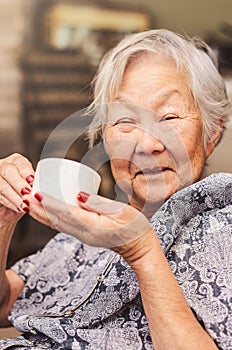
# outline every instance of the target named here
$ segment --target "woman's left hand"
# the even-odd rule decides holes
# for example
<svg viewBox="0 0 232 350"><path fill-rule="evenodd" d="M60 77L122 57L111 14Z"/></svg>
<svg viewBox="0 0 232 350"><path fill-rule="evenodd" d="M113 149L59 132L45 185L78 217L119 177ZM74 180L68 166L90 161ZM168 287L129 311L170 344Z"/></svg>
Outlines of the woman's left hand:
<svg viewBox="0 0 232 350"><path fill-rule="evenodd" d="M159 349L174 349L172 344L177 344L174 348L178 350L181 343L184 349L197 349L212 350L217 348L213 341L197 321L190 308L177 282L163 253L157 237L150 224L144 215L131 206L95 195L87 195L81 192L78 197L80 205L74 206L68 205L45 194L35 196L42 201L37 200L30 194L24 196L24 203L31 216L37 220L60 231L74 236L88 245L105 247L114 250L122 256L135 272L139 284L143 305L148 322L154 348Z"/></svg>
<svg viewBox="0 0 232 350"><path fill-rule="evenodd" d="M108 248L113 248L121 246L125 246L141 237L149 230L151 230L151 225L145 216L140 212L134 208L124 203L112 200L96 195L91 195L81 192L77 197L77 206L69 205L44 193L36 195L36 198L29 194L24 196L24 206L28 205L30 215L35 219L40 222L57 230L74 236L82 242L92 246L98 246Z"/></svg>

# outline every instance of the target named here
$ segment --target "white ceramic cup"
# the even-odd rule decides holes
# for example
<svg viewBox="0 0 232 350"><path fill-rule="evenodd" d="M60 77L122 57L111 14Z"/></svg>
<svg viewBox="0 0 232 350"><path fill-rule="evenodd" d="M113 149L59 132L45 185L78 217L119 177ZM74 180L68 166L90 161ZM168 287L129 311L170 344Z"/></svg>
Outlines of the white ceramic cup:
<svg viewBox="0 0 232 350"><path fill-rule="evenodd" d="M78 204L76 197L79 192L82 191L92 194L97 194L101 180L100 175L93 169L85 165L72 160L60 158L47 158L39 161L37 165L33 186L32 190L32 194L39 192L44 192L55 198L63 201L69 204L76 205Z"/></svg>

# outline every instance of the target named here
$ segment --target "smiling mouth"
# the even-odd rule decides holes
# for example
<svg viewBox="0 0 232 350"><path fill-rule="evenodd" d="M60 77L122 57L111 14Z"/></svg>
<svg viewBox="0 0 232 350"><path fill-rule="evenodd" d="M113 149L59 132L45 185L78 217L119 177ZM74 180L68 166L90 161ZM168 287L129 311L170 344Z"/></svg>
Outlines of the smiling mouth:
<svg viewBox="0 0 232 350"><path fill-rule="evenodd" d="M171 169L166 167L164 168L145 168L137 172L136 172L135 176L140 175L157 175L162 173L168 170L172 170Z"/></svg>

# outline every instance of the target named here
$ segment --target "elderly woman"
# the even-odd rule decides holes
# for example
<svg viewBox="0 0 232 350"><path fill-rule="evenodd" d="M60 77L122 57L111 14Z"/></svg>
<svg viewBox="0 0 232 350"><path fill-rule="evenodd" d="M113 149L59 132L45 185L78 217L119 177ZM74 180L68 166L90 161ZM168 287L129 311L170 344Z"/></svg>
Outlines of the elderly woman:
<svg viewBox="0 0 232 350"><path fill-rule="evenodd" d="M12 324L23 334L15 339L7 339L0 342L0 349L141 349L182 349L195 350L232 349L232 319L231 300L232 278L232 176L228 174L215 174L202 179L202 174L205 163L219 141L230 112L230 107L223 80L218 71L216 60L210 48L202 41L186 39L167 30L151 30L126 37L103 59L95 80L95 99L89 110L96 111L89 132L91 146L100 136L109 156L113 176L117 184L128 195L128 204L81 192L77 196L78 206L69 206L43 193L30 194L34 171L28 160L17 154L0 161L1 209L0 213L1 233L1 326ZM42 251L17 263L9 271L4 272L8 248L16 223L26 211L38 221L59 229L61 233L54 237Z"/></svg>

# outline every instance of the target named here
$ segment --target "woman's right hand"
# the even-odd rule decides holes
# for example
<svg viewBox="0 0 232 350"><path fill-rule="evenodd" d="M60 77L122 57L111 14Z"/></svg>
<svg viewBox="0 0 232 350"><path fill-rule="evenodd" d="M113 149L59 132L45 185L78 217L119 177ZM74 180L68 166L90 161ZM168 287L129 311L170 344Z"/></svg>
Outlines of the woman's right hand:
<svg viewBox="0 0 232 350"><path fill-rule="evenodd" d="M30 192L33 181L34 175L34 171L32 165L27 158L19 154L15 153L6 158L0 159L0 222L16 222L23 216L25 212L21 209L22 201L22 195Z"/></svg>

